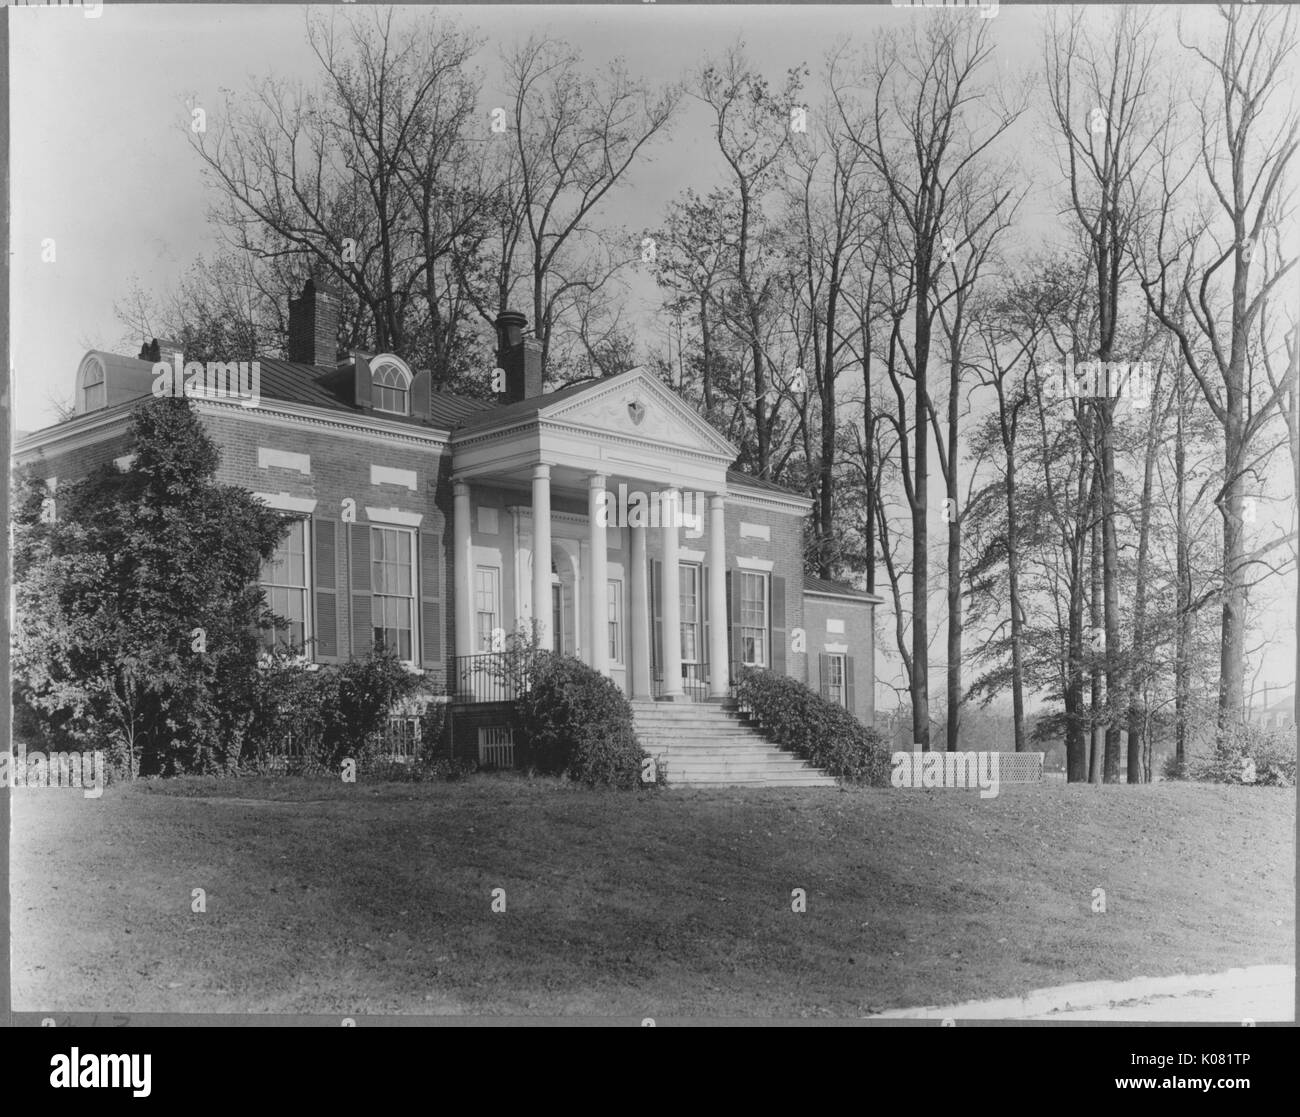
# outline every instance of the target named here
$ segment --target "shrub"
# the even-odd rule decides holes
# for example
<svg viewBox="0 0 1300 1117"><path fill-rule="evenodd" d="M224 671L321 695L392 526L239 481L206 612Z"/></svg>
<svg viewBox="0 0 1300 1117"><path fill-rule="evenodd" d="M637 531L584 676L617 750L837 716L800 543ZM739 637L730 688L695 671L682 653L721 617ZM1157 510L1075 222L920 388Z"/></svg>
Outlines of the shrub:
<svg viewBox="0 0 1300 1117"><path fill-rule="evenodd" d="M844 708L828 701L800 682L766 670L746 668L741 671L738 696L741 707L777 742L811 764L846 782L885 787L889 782L890 756L885 740L876 731L865 726Z"/></svg>
<svg viewBox="0 0 1300 1117"><path fill-rule="evenodd" d="M277 653L259 673L259 687L249 734L253 763L260 771L275 765L290 737L298 746L295 767L304 772L337 773L344 758L354 758L360 767L371 766L390 708L413 694L420 685L419 677L409 672L394 654L378 650L366 659L311 669Z"/></svg>
<svg viewBox="0 0 1300 1117"><path fill-rule="evenodd" d="M1294 727L1265 728L1249 723L1239 723L1231 728L1227 736L1217 744L1209 755L1191 760L1187 766L1190 778L1201 781L1266 786L1294 786L1296 781L1297 745Z"/></svg>
<svg viewBox="0 0 1300 1117"><path fill-rule="evenodd" d="M516 703L517 727L526 739L534 766L545 774L562 774L585 784L631 788L641 786L642 761L647 757L635 737L631 705L615 683L573 657L545 651L528 650L526 672L529 685Z"/></svg>

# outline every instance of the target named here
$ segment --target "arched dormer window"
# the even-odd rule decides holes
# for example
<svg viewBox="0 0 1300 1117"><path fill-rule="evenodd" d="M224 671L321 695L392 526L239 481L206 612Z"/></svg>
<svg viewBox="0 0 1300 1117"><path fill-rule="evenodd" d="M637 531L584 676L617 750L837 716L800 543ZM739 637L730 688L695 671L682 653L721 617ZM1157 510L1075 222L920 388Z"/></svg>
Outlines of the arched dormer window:
<svg viewBox="0 0 1300 1117"><path fill-rule="evenodd" d="M83 360L78 372L78 388L75 404L77 415L106 408L106 374L104 364L97 356L89 355Z"/></svg>
<svg viewBox="0 0 1300 1117"><path fill-rule="evenodd" d="M385 354L372 359L370 363L372 376L371 391L371 400L373 408L378 411L406 416L410 414L410 391L412 375L404 363L397 357Z"/></svg>

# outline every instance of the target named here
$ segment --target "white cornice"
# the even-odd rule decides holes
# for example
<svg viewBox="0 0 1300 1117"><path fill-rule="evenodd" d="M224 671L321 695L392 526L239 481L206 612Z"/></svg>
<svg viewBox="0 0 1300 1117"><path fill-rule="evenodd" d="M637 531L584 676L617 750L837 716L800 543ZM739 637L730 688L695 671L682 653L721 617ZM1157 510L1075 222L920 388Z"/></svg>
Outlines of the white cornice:
<svg viewBox="0 0 1300 1117"><path fill-rule="evenodd" d="M443 447L448 444L449 432L442 428L414 428L409 425L384 419L371 412L360 419L342 413L274 399L269 407L264 397L259 407L251 408L235 403L197 399L192 401L200 412L216 414L235 412L252 421L272 425L306 425L334 429L345 436L371 442L378 436L386 440L393 439Z"/></svg>
<svg viewBox="0 0 1300 1117"><path fill-rule="evenodd" d="M884 603L884 599L878 596L870 594L864 591L848 590L842 593L836 593L827 591L803 589L803 596L824 598L838 602L855 602L874 605Z"/></svg>
<svg viewBox="0 0 1300 1117"><path fill-rule="evenodd" d="M808 514L813 504L813 498L792 494L782 494L735 488L733 482L728 482L728 490L726 500L728 504L782 512L788 514L792 512L801 516Z"/></svg>
<svg viewBox="0 0 1300 1117"><path fill-rule="evenodd" d="M255 409L236 403L193 398L190 403L200 414L236 414L242 419L259 424L279 427L306 426L332 430L341 436L368 442L406 442L443 449L447 447L450 432L441 428L417 428L371 416L356 418L323 409L276 400L269 407L265 399ZM15 460L23 461L42 450L67 452L92 445L121 432L115 428L128 424L134 407L148 397L141 397L107 409L80 416L26 435L15 447Z"/></svg>
<svg viewBox="0 0 1300 1117"><path fill-rule="evenodd" d="M132 408L130 404L118 404L113 408L91 412L26 435L17 444L14 451L15 460L23 461L35 456L38 451L56 448L61 452L67 452L95 444L122 432L112 428L125 427L129 424Z"/></svg>

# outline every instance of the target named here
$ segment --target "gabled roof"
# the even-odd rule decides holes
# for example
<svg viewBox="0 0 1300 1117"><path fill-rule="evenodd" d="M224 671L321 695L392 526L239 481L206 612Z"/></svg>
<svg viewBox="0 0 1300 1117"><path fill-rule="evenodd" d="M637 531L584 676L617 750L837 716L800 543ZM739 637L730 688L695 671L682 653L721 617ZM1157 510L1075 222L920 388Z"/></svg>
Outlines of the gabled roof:
<svg viewBox="0 0 1300 1117"><path fill-rule="evenodd" d="M472 431L525 419L536 415L544 408L580 395L608 383L607 378L595 378L554 391L508 404L497 405L487 404L483 410L464 414L454 428L458 431Z"/></svg>
<svg viewBox="0 0 1300 1117"><path fill-rule="evenodd" d="M805 593L811 593L857 600L874 603L883 603L883 598L871 593L857 589L850 585L805 574L803 580L803 586Z"/></svg>
<svg viewBox="0 0 1300 1117"><path fill-rule="evenodd" d="M728 485L785 495L791 495L808 498L809 494L763 479L733 468L727 470L727 477Z"/></svg>
<svg viewBox="0 0 1300 1117"><path fill-rule="evenodd" d="M584 427L603 434L613 432L655 444L687 447L717 458L733 459L737 448L713 428L698 411L654 374L640 366L614 376L598 377L551 392L468 416L455 429L458 436L519 427L544 420L550 424ZM629 415L631 408L640 409L637 415Z"/></svg>

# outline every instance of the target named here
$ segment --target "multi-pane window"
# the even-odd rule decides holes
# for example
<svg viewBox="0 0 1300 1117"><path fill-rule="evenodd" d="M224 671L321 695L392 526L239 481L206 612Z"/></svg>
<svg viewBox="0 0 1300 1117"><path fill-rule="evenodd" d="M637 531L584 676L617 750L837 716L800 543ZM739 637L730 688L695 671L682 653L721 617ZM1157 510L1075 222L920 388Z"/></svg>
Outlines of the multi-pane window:
<svg viewBox="0 0 1300 1117"><path fill-rule="evenodd" d="M609 660L613 663L621 663L623 658L622 651L622 581L608 581L607 586L607 609L609 644Z"/></svg>
<svg viewBox="0 0 1300 1117"><path fill-rule="evenodd" d="M262 643L269 648L288 647L303 650L307 636L307 604L308 582L307 553L307 520L293 517L290 521L288 534L278 545L274 554L263 566L260 583L269 609L278 619L274 627L261 632Z"/></svg>
<svg viewBox="0 0 1300 1117"><path fill-rule="evenodd" d="M407 529L371 526L372 590L372 624L374 640L406 662L413 661L414 627L414 535Z"/></svg>
<svg viewBox="0 0 1300 1117"><path fill-rule="evenodd" d="M82 389L82 397L83 411L87 412L103 408L106 404L106 396L105 375L103 367L98 361L93 360L86 363Z"/></svg>
<svg viewBox="0 0 1300 1117"><path fill-rule="evenodd" d="M701 611L700 594L701 590L700 567L694 564L684 563L679 566L679 588L681 639L681 658L683 663L698 663L700 646L699 636Z"/></svg>
<svg viewBox="0 0 1300 1117"><path fill-rule="evenodd" d="M766 666L769 629L768 583L766 574L742 571L740 577L741 607L740 611L741 631L741 663L754 666Z"/></svg>
<svg viewBox="0 0 1300 1117"><path fill-rule="evenodd" d="M841 654L828 654L826 658L827 667L826 696L829 701L842 706L846 705L845 680L845 656Z"/></svg>
<svg viewBox="0 0 1300 1117"><path fill-rule="evenodd" d="M475 606L478 649L482 652L494 651L492 640L494 630L499 626L499 581L498 570L493 567L478 566L475 572Z"/></svg>
<svg viewBox="0 0 1300 1117"><path fill-rule="evenodd" d="M372 370L372 404L375 410L404 415L409 414L409 376L396 364L384 363Z"/></svg>

